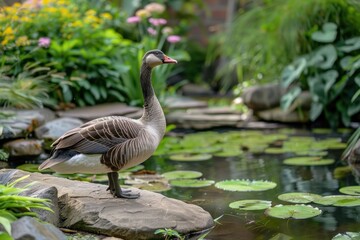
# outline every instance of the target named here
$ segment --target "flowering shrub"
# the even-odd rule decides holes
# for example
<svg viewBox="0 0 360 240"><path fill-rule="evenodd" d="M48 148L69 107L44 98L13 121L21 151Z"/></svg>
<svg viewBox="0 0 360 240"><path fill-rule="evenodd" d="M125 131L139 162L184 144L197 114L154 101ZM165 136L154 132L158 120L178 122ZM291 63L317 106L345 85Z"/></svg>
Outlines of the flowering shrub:
<svg viewBox="0 0 360 240"><path fill-rule="evenodd" d="M31 76L25 81L37 80L40 75L43 82L41 92L49 94L51 102L55 105L74 103L81 106L104 102L119 101L139 105L143 102L139 82L139 72L142 56L146 51L156 48L161 49L169 55L179 60L188 59L187 53L180 50L183 46L181 36L172 35L174 30L167 26L167 20L160 16L165 10L165 6L155 3L146 5L143 9L138 10L135 16L126 19L125 13L108 4L106 0L97 1L93 0L29 0L22 4L18 3L0 10L0 44L1 58L0 72L6 72L9 81L14 81L20 73L25 71L24 67L33 64L40 68L26 76ZM154 73L154 86L157 92L164 92L166 80L173 72L171 66L165 66ZM124 26L131 29L137 37L132 40L124 38L121 33ZM16 106L29 106L25 104L19 104L18 97ZM44 102L43 98L34 102L38 104ZM15 84L4 84L10 89ZM4 105L5 100L0 98L0 104ZM6 100L8 104L11 103L11 97ZM23 95L28 90L24 89Z"/></svg>

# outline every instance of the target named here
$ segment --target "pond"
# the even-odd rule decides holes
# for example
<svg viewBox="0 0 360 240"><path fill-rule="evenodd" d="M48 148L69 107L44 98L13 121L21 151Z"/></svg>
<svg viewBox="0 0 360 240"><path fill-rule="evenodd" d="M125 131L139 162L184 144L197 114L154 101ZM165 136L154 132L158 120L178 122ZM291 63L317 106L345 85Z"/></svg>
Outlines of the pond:
<svg viewBox="0 0 360 240"><path fill-rule="evenodd" d="M271 201L271 206L295 204L278 199L279 194L295 192L318 194L322 196L339 195L340 187L359 185L352 174L347 170L347 174L340 175L335 173L339 167L344 167L340 160L340 156L346 146L345 142L350 135L349 130L338 133L331 133L325 129L315 129L311 132L303 129L258 130L222 130L209 132L187 133L174 131L170 137L165 137L155 154L149 160L144 163L144 169L140 172L163 174L170 171L183 170L197 171L202 174L201 179L211 180L206 187L189 187L186 182L184 187L172 186L169 190L160 192L166 196L174 198L200 206L210 213L214 219L218 218L215 228L207 235L206 239L226 240L231 239L291 239L331 239L339 233L360 232L360 200L356 206L339 207L314 203L305 203L321 210L321 214L315 217L304 219L281 219L269 216L263 210L251 211L230 208L229 204L235 201L244 200L262 200ZM238 180L269 181L275 184L271 189L260 191L226 191L214 185L224 180ZM94 177L79 174L74 179L87 180L94 180ZM99 176L95 179L105 184L106 176ZM300 159L300 164L294 157L312 157L308 159ZM120 180L124 183L131 183L131 181ZM35 166L28 170L36 170ZM129 175L123 174L124 178Z"/></svg>
<svg viewBox="0 0 360 240"><path fill-rule="evenodd" d="M255 199L272 201L272 205L281 204L290 204L276 198L282 193L297 192L317 193L323 196L341 194L338 189L344 186L357 185L353 176L349 174L338 179L333 176L335 168L341 166L339 158L343 150L341 146L330 149L323 147L312 148L308 153L314 155L313 149L322 153L326 159L335 159L335 164L319 166L298 166L284 165L283 160L295 156L296 153L264 154L261 147L264 141L256 141L249 135L254 135L261 139L277 135L274 142L270 142L270 146L277 148L284 147L289 140L282 135L290 136L304 136L290 143L294 146L303 145L301 139L305 139L309 136L314 138L316 142L328 139L329 134L319 130L320 134L315 134L305 130L292 131L280 130L280 135L275 131L262 132L259 136L254 130L248 135L243 132L231 133L232 135L243 134L242 141L249 144L255 144L254 148L259 147L255 153L248 147L237 156L221 157L214 156L210 159L205 161L171 161L168 154L153 157L151 160L145 162L145 168L160 173L175 170L191 170L203 173L202 177L217 182L224 180L235 179L266 180L274 182L278 185L271 190L256 192L235 192L225 191L212 186L200 188L180 187L174 187L170 190L163 192L164 195L198 205L210 212L214 219L220 217L219 222L205 239L248 239L269 239L280 233L285 234L296 239L332 239L337 233L354 232L360 231L360 207L344 207L324 206L312 203L309 204L322 210L319 216L308 219L280 219L271 217L264 214L264 210L256 211L246 211L230 208L229 203L240 200L249 199ZM332 134L330 139L337 139L345 142L349 134ZM235 138L230 137L228 142L225 142L225 149L231 149ZM223 133L219 133L215 135L209 134L207 138L204 134L204 139L211 139ZM195 148L199 143L193 142ZM167 153L171 152L171 149L166 149ZM289 239L278 237L273 239Z"/></svg>

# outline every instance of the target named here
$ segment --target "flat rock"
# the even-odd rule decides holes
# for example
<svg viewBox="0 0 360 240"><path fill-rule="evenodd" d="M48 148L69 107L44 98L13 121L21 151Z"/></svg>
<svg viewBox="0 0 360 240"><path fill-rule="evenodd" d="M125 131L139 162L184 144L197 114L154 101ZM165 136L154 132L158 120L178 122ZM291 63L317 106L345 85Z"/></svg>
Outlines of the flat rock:
<svg viewBox="0 0 360 240"><path fill-rule="evenodd" d="M30 139L16 139L18 140L13 140L4 144L4 149L9 153L10 157L31 156L37 156L41 154L43 150L42 149L42 143L40 140Z"/></svg>
<svg viewBox="0 0 360 240"><path fill-rule="evenodd" d="M50 121L41 126L36 129L35 130L36 137L40 139L45 139L43 138L49 139L53 141L57 139L61 136L66 132L83 124L83 121L80 120L76 118L72 118L64 117L65 118L61 118Z"/></svg>
<svg viewBox="0 0 360 240"><path fill-rule="evenodd" d="M42 223L31 217L25 216L16 221L11 224L12 230L12 236L14 240L65 240L67 239L66 235L62 233L59 229L52 225L47 223Z"/></svg>
<svg viewBox="0 0 360 240"><path fill-rule="evenodd" d="M101 104L93 106L75 108L70 110L64 111L59 111L57 112L58 116L63 117L79 118L80 119L84 121L87 121L95 119L100 117L111 116L127 116L128 114L132 114L138 112L142 108L127 106L126 104L118 103L107 103L105 104Z"/></svg>
<svg viewBox="0 0 360 240"><path fill-rule="evenodd" d="M302 111L301 113L298 111L285 111L283 110L279 107L271 109L256 112L256 116L263 120L269 121L273 121L287 123L305 123L309 121L309 112L307 111Z"/></svg>
<svg viewBox="0 0 360 240"><path fill-rule="evenodd" d="M209 105L204 101L197 100L187 97L170 97L165 99L165 104L170 110L184 109L197 108L205 108Z"/></svg>
<svg viewBox="0 0 360 240"><path fill-rule="evenodd" d="M244 115L240 114L230 113L231 114L225 113L220 113L216 114L208 109L204 110L196 111L195 110L189 111L177 111L169 113L166 117L168 124L177 124L177 127L191 129L207 129L217 127L235 127L244 120Z"/></svg>
<svg viewBox="0 0 360 240"><path fill-rule="evenodd" d="M213 227L214 223L210 214L199 207L195 205L185 203L181 201L169 198L157 193L131 188L135 192L140 192L140 198L136 199L114 199L106 190L107 186L98 184L77 181L54 177L54 176L36 173L30 173L18 170L1 169L0 172L0 183L5 184L25 175L31 176L16 185L20 187L34 181L38 182L30 187L33 188L47 188L53 186L58 190L59 209L60 219L60 227L89 232L127 239L158 239L162 237L153 233L158 229L165 228L174 229L184 235L200 233Z"/></svg>

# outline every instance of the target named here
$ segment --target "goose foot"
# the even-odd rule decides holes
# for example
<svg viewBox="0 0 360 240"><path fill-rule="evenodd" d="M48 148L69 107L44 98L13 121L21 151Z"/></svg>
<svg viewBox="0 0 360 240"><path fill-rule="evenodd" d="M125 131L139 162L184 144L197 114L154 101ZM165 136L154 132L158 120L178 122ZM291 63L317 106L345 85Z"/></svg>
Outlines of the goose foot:
<svg viewBox="0 0 360 240"><path fill-rule="evenodd" d="M118 179L118 172L111 172L106 175L108 175L109 183L107 190L110 190L110 193L116 198L120 198L135 199L139 197L141 195L138 193L129 193L132 191L128 189L124 189L122 190L119 184Z"/></svg>

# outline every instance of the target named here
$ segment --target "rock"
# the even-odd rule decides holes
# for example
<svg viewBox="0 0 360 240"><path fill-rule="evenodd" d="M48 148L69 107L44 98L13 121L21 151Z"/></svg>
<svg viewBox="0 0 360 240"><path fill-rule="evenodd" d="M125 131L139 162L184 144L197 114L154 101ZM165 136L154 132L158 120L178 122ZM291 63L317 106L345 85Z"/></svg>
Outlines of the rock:
<svg viewBox="0 0 360 240"><path fill-rule="evenodd" d="M309 112L307 111L300 111L302 112L296 111L285 111L283 110L279 107L276 108L262 111L260 111L255 113L257 117L258 117L263 120L269 121L273 121L287 123L304 123L309 121Z"/></svg>
<svg viewBox="0 0 360 240"><path fill-rule="evenodd" d="M276 107L280 105L280 101L285 91L280 85L281 84L267 84L269 85L255 86L246 89L242 95L243 101L246 106L256 111L264 110L269 109Z"/></svg>
<svg viewBox="0 0 360 240"><path fill-rule="evenodd" d="M3 126L2 131L0 129L0 139L12 139L16 138L25 137L30 133L37 127L43 124L45 120L45 118L40 111L34 110L4 110L1 112L9 117L0 119L0 126Z"/></svg>
<svg viewBox="0 0 360 240"><path fill-rule="evenodd" d="M209 105L204 101L194 100L194 99L187 97L170 97L165 100L165 105L171 110L185 109L194 108L205 108Z"/></svg>
<svg viewBox="0 0 360 240"><path fill-rule="evenodd" d="M14 240L65 240L68 238L61 231L54 226L50 224L46 223L42 223L31 217L25 216L16 221L11 224L12 229L11 233Z"/></svg>
<svg viewBox="0 0 360 240"><path fill-rule="evenodd" d="M32 211L38 214L38 218L43 221L50 223L56 226L59 226L59 213L58 196L58 192L56 188L52 186L50 187L38 189L34 188L31 188L19 194L25 196L29 196L37 198L49 199L51 204L51 208L53 212L41 209L33 209Z"/></svg>
<svg viewBox="0 0 360 240"><path fill-rule="evenodd" d="M30 187L38 189L47 188L53 186L57 188L58 192L60 213L61 220L59 225L62 227L127 239L157 239L161 236L153 234L157 229L166 228L174 229L183 235L194 234L210 229L214 224L213 220L209 213L197 206L166 197L160 194L132 188L132 191L140 192L140 198L136 199L114 199L106 190L107 186L98 184L70 180L43 174L35 173L30 173L30 176L16 185L20 187L34 181L38 182ZM0 183L3 184L29 174L23 171L17 170L2 169L0 172Z"/></svg>
<svg viewBox="0 0 360 240"><path fill-rule="evenodd" d="M8 153L9 153L10 157L29 156L37 156L41 154L43 150L42 149L42 143L40 140L28 139L30 140L21 139L17 139L19 140L15 140L5 143L3 147Z"/></svg>
<svg viewBox="0 0 360 240"><path fill-rule="evenodd" d="M223 114L225 113L213 114L217 112L208 109L206 110L200 110L198 111L194 109L190 111L177 111L169 113L166 117L167 123L171 124L175 124L180 128L203 129L207 129L217 127L235 127L244 120L244 115L237 113Z"/></svg>
<svg viewBox="0 0 360 240"><path fill-rule="evenodd" d="M84 121L87 121L102 117L115 115L113 116L126 116L129 114L135 113L141 109L136 107L131 107L121 103L107 103L105 104L100 104L98 105L85 107L77 108L65 111L61 111L57 112L58 116L63 117L79 118L80 119Z"/></svg>
<svg viewBox="0 0 360 240"><path fill-rule="evenodd" d="M291 111L289 112L295 111L299 109L305 110L309 110L311 108L312 98L311 93L308 91L302 91L299 96L296 98L287 111Z"/></svg>
<svg viewBox="0 0 360 240"><path fill-rule="evenodd" d="M181 87L179 91L183 96L213 96L214 94L214 92L206 86L202 86L197 84L189 83Z"/></svg>
<svg viewBox="0 0 360 240"><path fill-rule="evenodd" d="M60 118L46 123L35 130L36 137L40 139L49 139L52 141L54 141L64 134L66 132L83 124L83 121L80 120L75 118L70 118L64 117L66 118Z"/></svg>

